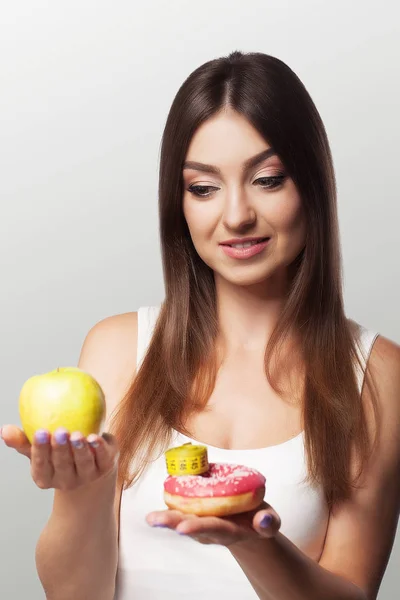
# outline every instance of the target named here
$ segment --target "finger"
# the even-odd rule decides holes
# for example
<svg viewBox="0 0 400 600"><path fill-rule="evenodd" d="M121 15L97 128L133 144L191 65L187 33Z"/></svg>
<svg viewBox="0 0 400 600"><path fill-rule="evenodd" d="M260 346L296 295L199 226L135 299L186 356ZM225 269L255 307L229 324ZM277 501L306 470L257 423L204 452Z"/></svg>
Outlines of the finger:
<svg viewBox="0 0 400 600"><path fill-rule="evenodd" d="M83 481L88 481L93 480L97 472L97 468L93 454L87 441L81 432L73 432L70 437L71 448L73 457L75 462L75 466L78 477Z"/></svg>
<svg viewBox="0 0 400 600"><path fill-rule="evenodd" d="M31 445L26 435L21 429L14 425L4 425L1 430L1 436L5 444L9 447L13 448L18 452L30 458L31 454Z"/></svg>
<svg viewBox="0 0 400 600"><path fill-rule="evenodd" d="M177 510L165 510L163 511L155 511L150 513L146 516L146 520L149 525L156 527L168 527L174 529L183 521L188 520L193 520L199 518L194 515L188 514L183 513Z"/></svg>
<svg viewBox="0 0 400 600"><path fill-rule="evenodd" d="M74 459L69 442L69 432L64 428L58 428L54 433L54 435L51 440L51 449L52 461L54 468L54 476L57 482L57 486L61 489L66 489L73 485L76 481L77 475Z"/></svg>
<svg viewBox="0 0 400 600"><path fill-rule="evenodd" d="M54 470L51 458L51 454L50 435L48 431L43 429L35 431L31 452L31 476L38 487L42 489L48 489L51 485L54 475Z"/></svg>
<svg viewBox="0 0 400 600"><path fill-rule="evenodd" d="M279 516L271 507L267 510L261 510L254 516L253 521L253 526L256 531L263 537L271 538L275 536L279 530L281 525L281 521Z"/></svg>
<svg viewBox="0 0 400 600"><path fill-rule="evenodd" d="M221 518L230 520L240 525L253 527L253 519L256 514L263 510L265 512L272 507L264 501L256 508L245 512L232 515L228 515L227 517L221 517Z"/></svg>
<svg viewBox="0 0 400 600"><path fill-rule="evenodd" d="M116 438L110 434L104 433L100 436L91 433L87 438L89 445L93 450L96 465L99 472L103 474L111 470L114 466L118 458L118 450Z"/></svg>
<svg viewBox="0 0 400 600"><path fill-rule="evenodd" d="M181 521L176 527L176 531L182 535L201 536L210 536L211 538L215 538L219 536L241 536L246 533L243 529L234 522L216 517L194 517L194 518Z"/></svg>

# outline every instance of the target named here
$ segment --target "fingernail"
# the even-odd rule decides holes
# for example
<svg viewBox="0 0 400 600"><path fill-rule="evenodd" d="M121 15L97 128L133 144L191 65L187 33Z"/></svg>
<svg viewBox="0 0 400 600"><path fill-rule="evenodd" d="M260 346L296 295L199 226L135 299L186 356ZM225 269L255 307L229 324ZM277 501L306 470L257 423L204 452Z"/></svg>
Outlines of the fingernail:
<svg viewBox="0 0 400 600"><path fill-rule="evenodd" d="M272 516L269 514L268 514L264 516L260 522L260 527L263 528L268 528L271 524L273 520Z"/></svg>
<svg viewBox="0 0 400 600"><path fill-rule="evenodd" d="M79 432L73 432L70 437L70 441L73 447L79 449L83 448L84 444L82 437L83 438L82 434Z"/></svg>
<svg viewBox="0 0 400 600"><path fill-rule="evenodd" d="M71 443L75 449L80 449L84 447L84 444L82 440L72 440Z"/></svg>
<svg viewBox="0 0 400 600"><path fill-rule="evenodd" d="M60 429L57 429L54 435L56 441L59 445L63 445L67 443L68 436L68 432L67 430L63 428L58 428Z"/></svg>
<svg viewBox="0 0 400 600"><path fill-rule="evenodd" d="M160 528L167 528L168 526L164 524L155 523L151 526L155 527Z"/></svg>
<svg viewBox="0 0 400 600"><path fill-rule="evenodd" d="M96 434L90 434L87 438L87 440L90 446L94 448L98 447L99 446L99 442Z"/></svg>
<svg viewBox="0 0 400 600"><path fill-rule="evenodd" d="M35 439L38 444L44 444L48 442L49 440L49 433L44 429L40 429L35 432Z"/></svg>

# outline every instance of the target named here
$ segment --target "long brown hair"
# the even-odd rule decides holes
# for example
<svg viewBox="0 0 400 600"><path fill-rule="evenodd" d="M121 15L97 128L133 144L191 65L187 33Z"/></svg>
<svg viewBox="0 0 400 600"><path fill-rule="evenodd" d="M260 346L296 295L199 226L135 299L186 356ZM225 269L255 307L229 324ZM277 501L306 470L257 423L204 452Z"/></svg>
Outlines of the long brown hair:
<svg viewBox="0 0 400 600"><path fill-rule="evenodd" d="M350 461L353 444L360 458L360 474L370 451L367 419L356 378L355 365L361 366L356 347L357 340L344 313L335 177L329 144L322 120L309 94L296 74L280 59L261 53L243 53L236 51L228 56L210 61L197 68L180 87L170 109L162 138L159 180L159 206L161 243L165 284L165 297L152 339L140 368L110 424L120 444L119 477L125 488L130 487L153 457L167 448L174 428L185 433L185 419L192 411L204 408L213 389L218 368L215 342L218 330L213 272L199 257L193 245L183 213L182 168L191 139L197 128L209 118L228 106L243 115L276 151L301 195L307 226L306 245L294 263L294 274L285 305L265 351L265 368L269 382L276 391L281 391L271 371L271 360L290 332L295 330L301 342L304 369L302 409L309 480L323 485L329 506L348 497L355 480L351 482Z"/></svg>

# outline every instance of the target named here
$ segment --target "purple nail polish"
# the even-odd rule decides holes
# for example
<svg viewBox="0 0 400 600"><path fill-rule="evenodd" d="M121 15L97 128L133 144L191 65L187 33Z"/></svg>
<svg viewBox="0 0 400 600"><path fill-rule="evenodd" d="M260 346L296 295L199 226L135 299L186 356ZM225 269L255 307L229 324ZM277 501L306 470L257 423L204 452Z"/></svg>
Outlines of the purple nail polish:
<svg viewBox="0 0 400 600"><path fill-rule="evenodd" d="M268 514L264 516L260 522L260 527L264 528L268 528L271 524L273 519L271 515L269 514Z"/></svg>
<svg viewBox="0 0 400 600"><path fill-rule="evenodd" d="M71 444L72 444L74 448L80 449L83 448L84 444L82 440L80 439L73 439L75 440L71 440Z"/></svg>
<svg viewBox="0 0 400 600"><path fill-rule="evenodd" d="M48 442L49 440L49 436L48 432L44 429L40 429L35 432L35 439L38 444L44 444Z"/></svg>
<svg viewBox="0 0 400 600"><path fill-rule="evenodd" d="M63 428L58 428L60 429L57 429L54 435L56 441L58 445L63 445L67 443L68 436L68 432L67 430Z"/></svg>
<svg viewBox="0 0 400 600"><path fill-rule="evenodd" d="M168 526L164 524L163 524L156 523L152 525L153 527L162 528L167 528Z"/></svg>
<svg viewBox="0 0 400 600"><path fill-rule="evenodd" d="M87 441L91 447L96 448L99 446L99 442L97 437L95 434L91 434L87 437Z"/></svg>
<svg viewBox="0 0 400 600"><path fill-rule="evenodd" d="M83 434L82 433L78 431L74 431L70 436L70 440L71 444L74 448L79 449L83 448L84 446Z"/></svg>

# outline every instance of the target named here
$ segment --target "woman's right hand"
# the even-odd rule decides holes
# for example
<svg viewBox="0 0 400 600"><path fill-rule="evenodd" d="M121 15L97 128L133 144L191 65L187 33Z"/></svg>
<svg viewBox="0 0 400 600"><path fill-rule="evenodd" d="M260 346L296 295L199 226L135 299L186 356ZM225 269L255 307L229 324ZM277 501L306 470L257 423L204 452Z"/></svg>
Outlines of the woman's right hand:
<svg viewBox="0 0 400 600"><path fill-rule="evenodd" d="M31 465L31 475L37 486L41 489L47 489L74 490L106 476L117 469L119 452L116 437L104 432L101 437L92 433L86 438L78 432L74 432L70 435L67 430L60 428L52 436L45 430L37 430L32 446L24 432L15 425L5 425L1 431L1 436L7 446L28 457Z"/></svg>

